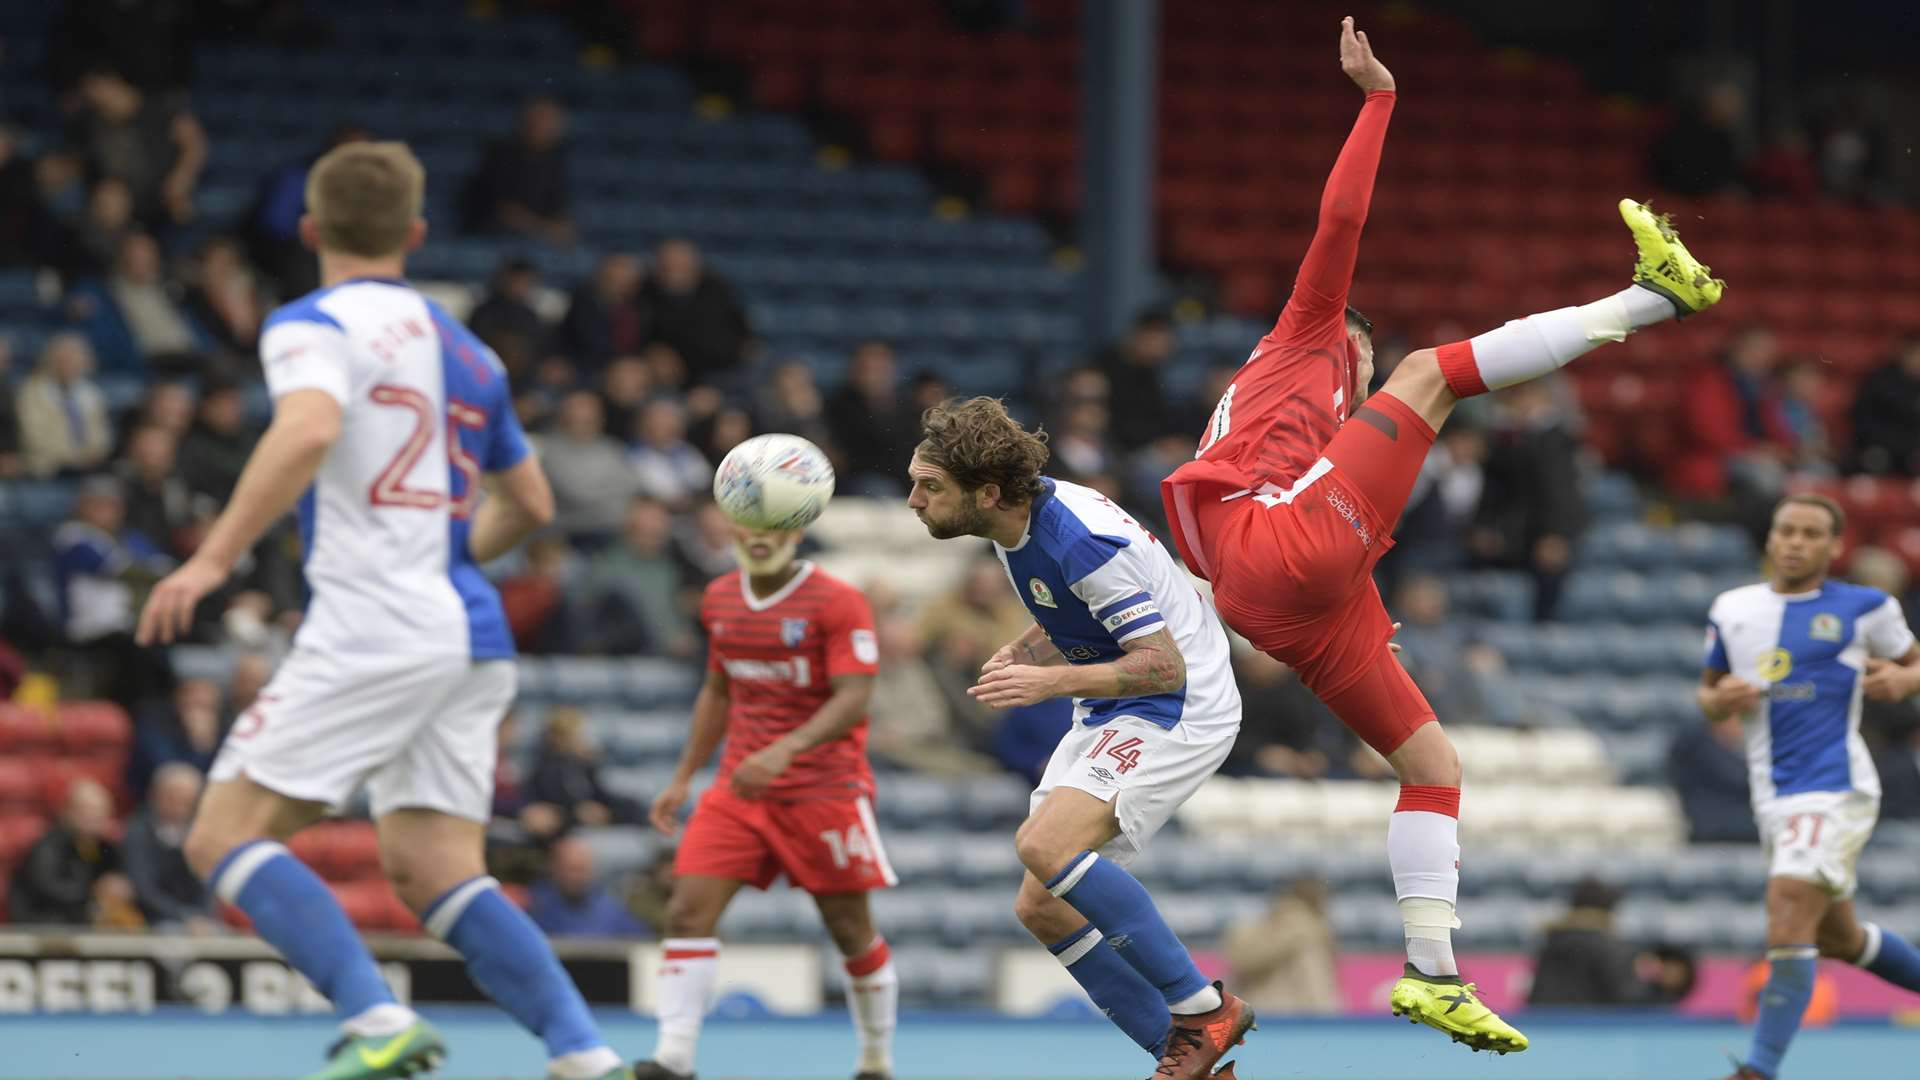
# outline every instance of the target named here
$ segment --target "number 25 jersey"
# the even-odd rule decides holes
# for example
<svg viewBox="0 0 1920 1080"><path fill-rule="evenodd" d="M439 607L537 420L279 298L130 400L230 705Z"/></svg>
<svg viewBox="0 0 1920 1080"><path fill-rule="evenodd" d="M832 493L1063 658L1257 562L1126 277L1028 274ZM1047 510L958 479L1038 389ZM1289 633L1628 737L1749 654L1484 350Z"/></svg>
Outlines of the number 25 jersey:
<svg viewBox="0 0 1920 1080"><path fill-rule="evenodd" d="M297 390L320 390L342 406L342 430L298 505L304 569L311 596L296 646L329 653L466 654L477 660L510 658L515 652L498 595L468 554L468 534L482 474L510 469L530 452L514 413L505 370L490 350L447 312L400 280L359 278L317 291L273 311L264 326L259 349L269 391L276 401Z"/></svg>

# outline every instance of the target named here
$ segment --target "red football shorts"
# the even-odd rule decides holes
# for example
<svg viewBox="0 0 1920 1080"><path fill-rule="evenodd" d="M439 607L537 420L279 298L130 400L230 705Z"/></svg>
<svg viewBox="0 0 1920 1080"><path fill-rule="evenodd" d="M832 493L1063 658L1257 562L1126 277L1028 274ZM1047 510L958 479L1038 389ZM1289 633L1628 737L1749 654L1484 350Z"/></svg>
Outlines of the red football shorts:
<svg viewBox="0 0 1920 1080"><path fill-rule="evenodd" d="M696 805L676 854L674 873L738 880L763 890L783 874L796 886L815 895L879 889L898 883L885 854L869 801L865 796L784 800L740 798L723 779L705 792Z"/></svg>
<svg viewBox="0 0 1920 1080"><path fill-rule="evenodd" d="M1381 754L1390 754L1435 713L1387 647L1393 626L1370 575L1381 556L1394 545L1390 535L1435 436L1420 415L1388 394L1369 399L1328 442L1321 459L1286 490L1271 488L1196 509L1213 574L1215 604L1228 624L1265 652L1294 668L1303 682L1358 735Z"/></svg>

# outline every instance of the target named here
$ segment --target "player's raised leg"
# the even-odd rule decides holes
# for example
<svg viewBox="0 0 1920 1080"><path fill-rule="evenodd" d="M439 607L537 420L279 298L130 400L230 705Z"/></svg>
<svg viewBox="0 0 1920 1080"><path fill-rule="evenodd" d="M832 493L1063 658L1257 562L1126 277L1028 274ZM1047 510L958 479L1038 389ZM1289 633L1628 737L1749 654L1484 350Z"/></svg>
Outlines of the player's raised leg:
<svg viewBox="0 0 1920 1080"><path fill-rule="evenodd" d="M1119 955L1158 991L1171 1015L1159 1073L1171 1080L1198 1080L1209 1075L1214 1064L1254 1026L1254 1013L1246 1003L1205 978L1139 881L1116 862L1098 855L1098 850L1121 834L1112 803L1086 791L1060 786L1049 793L1016 834L1015 846L1023 863L1053 897L1063 900L1095 926Z"/></svg>
<svg viewBox="0 0 1920 1080"><path fill-rule="evenodd" d="M1027 872L1015 901L1015 913L1023 925L1042 943L1086 992L1091 1000L1121 1031L1158 1061L1164 1051L1172 1018L1162 993L1108 942L1104 934L1068 903L1052 895L1037 876Z"/></svg>
<svg viewBox="0 0 1920 1080"><path fill-rule="evenodd" d="M841 955L848 978L847 999L859 1046L855 1080L892 1080L892 1039L897 1025L899 982L888 944L873 922L867 891L814 894L825 927Z"/></svg>
<svg viewBox="0 0 1920 1080"><path fill-rule="evenodd" d="M716 983L720 943L715 932L719 921L735 894L747 883L741 879L693 874L677 875L669 903L667 936L661 942L662 958L656 984L658 1030L655 1049L650 1059L633 1065L634 1080L693 1080L698 1040Z"/></svg>
<svg viewBox="0 0 1920 1080"><path fill-rule="evenodd" d="M623 1080L628 1076L623 1062L602 1037L582 996L531 919L501 893L498 882L484 872L484 822L418 806L384 810L377 818L383 865L400 898L417 914L426 930L461 953L474 984L546 1045L549 1080Z"/></svg>
<svg viewBox="0 0 1920 1080"><path fill-rule="evenodd" d="M1822 956L1856 965L1891 984L1915 993L1920 993L1920 948L1897 933L1873 923L1860 921L1851 898L1834 902L1820 924L1816 943Z"/></svg>
<svg viewBox="0 0 1920 1080"><path fill-rule="evenodd" d="M397 1001L356 930L325 884L284 846L284 841L323 814L325 803L287 798L241 775L211 783L203 797L185 845L188 861L221 899L245 912L259 935L333 1003L343 1017L342 1038L331 1054L328 1066L309 1080L378 1080L411 1075L431 1068L445 1056L445 1045L433 1027Z"/></svg>

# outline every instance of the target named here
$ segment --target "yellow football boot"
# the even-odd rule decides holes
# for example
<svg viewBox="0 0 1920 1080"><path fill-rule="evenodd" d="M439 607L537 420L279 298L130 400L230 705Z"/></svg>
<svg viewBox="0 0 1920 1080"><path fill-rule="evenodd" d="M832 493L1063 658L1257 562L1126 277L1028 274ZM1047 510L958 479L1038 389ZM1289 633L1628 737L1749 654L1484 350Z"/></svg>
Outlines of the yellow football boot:
<svg viewBox="0 0 1920 1080"><path fill-rule="evenodd" d="M1725 282L1710 275L1710 268L1693 257L1681 241L1668 215L1654 213L1649 206L1629 199L1619 201L1619 212L1633 234L1638 253L1634 274L1636 283L1669 299L1675 306L1679 318L1702 311L1718 302L1723 294Z"/></svg>
<svg viewBox="0 0 1920 1080"><path fill-rule="evenodd" d="M1502 1055L1527 1049L1529 1040L1479 1001L1473 983L1463 983L1458 976L1428 977L1409 964L1391 991L1390 1003L1393 1014L1436 1029L1476 1051L1489 1050Z"/></svg>

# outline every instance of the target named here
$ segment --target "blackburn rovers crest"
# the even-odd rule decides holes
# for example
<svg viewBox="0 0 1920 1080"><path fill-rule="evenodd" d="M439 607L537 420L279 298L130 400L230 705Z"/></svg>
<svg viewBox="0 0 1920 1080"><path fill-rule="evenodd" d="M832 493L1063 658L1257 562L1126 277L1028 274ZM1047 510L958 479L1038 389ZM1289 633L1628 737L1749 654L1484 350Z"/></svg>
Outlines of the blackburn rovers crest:
<svg viewBox="0 0 1920 1080"><path fill-rule="evenodd" d="M1035 603L1043 607L1054 608L1058 607L1048 586L1040 579L1036 577L1030 579L1029 585L1030 593Z"/></svg>
<svg viewBox="0 0 1920 1080"><path fill-rule="evenodd" d="M782 643L789 648L794 648L801 644L807 633L808 621L803 618L782 618L780 630Z"/></svg>
<svg viewBox="0 0 1920 1080"><path fill-rule="evenodd" d="M1839 642L1842 636L1842 621L1837 615L1830 613L1819 613L1814 616L1810 624L1809 635L1815 640L1831 642Z"/></svg>

